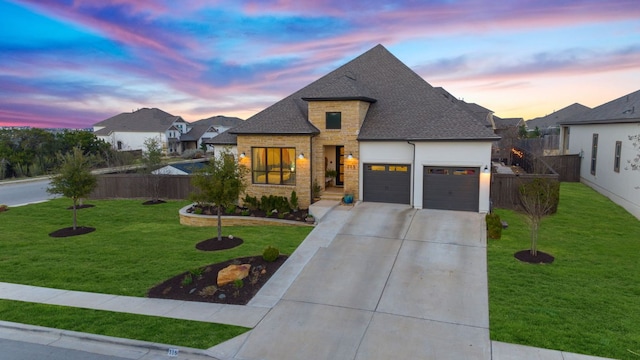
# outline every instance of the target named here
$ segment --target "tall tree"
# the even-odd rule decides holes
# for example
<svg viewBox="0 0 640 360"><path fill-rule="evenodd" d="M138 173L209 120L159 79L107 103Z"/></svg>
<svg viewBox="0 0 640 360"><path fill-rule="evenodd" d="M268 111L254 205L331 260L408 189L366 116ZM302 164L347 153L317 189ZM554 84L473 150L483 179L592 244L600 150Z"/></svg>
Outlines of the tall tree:
<svg viewBox="0 0 640 360"><path fill-rule="evenodd" d="M559 183L556 179L540 178L535 178L530 182L524 183L519 186L520 199L522 207L529 221L530 227L530 252L532 256L537 256L538 251L537 248L539 229L542 219L553 212L557 207L559 199Z"/></svg>
<svg viewBox="0 0 640 360"><path fill-rule="evenodd" d="M246 167L238 163L233 155L227 148L218 155L211 158L208 165L197 171L191 182L199 191L191 194L192 199L197 201L216 205L217 209L217 237L220 242L222 239L222 231L221 214L222 208L227 208L235 205L238 199L246 188L245 178L248 172Z"/></svg>
<svg viewBox="0 0 640 360"><path fill-rule="evenodd" d="M60 165L57 174L52 177L47 191L52 194L59 194L73 200L73 229L77 230L77 211L78 199L87 197L97 186L97 178L91 172L91 156L85 156L79 147L75 147L72 151L65 154L58 154Z"/></svg>

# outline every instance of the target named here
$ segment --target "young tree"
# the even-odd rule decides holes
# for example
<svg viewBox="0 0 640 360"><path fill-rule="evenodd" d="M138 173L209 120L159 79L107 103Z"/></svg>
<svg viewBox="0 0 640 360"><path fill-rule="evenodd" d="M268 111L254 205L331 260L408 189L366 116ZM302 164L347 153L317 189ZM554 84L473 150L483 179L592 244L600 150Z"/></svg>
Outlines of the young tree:
<svg viewBox="0 0 640 360"><path fill-rule="evenodd" d="M50 185L46 191L52 194L60 194L73 200L73 230L77 229L77 209L78 200L87 196L94 190L97 185L97 179L91 172L91 157L85 156L79 147L75 147L72 151L63 155L59 153L58 158L60 162L60 166L57 175L52 176Z"/></svg>
<svg viewBox="0 0 640 360"><path fill-rule="evenodd" d="M223 207L227 208L234 205L246 188L245 178L248 172L246 167L238 163L229 150L225 149L222 153L210 159L209 164L196 172L192 180L192 184L200 191L191 194L192 199L198 201L216 205L217 209L217 237L220 242L222 238L221 212Z"/></svg>
<svg viewBox="0 0 640 360"><path fill-rule="evenodd" d="M533 257L538 256L537 245L539 229L542 218L552 213L557 207L559 199L559 183L556 179L540 178L535 178L530 182L521 184L519 187L520 198L522 207L529 221L531 229L530 234L531 245L530 246L530 253Z"/></svg>
<svg viewBox="0 0 640 360"><path fill-rule="evenodd" d="M159 202L159 195L161 178L161 174L153 173L160 168L162 164L162 149L160 141L157 137L153 138L147 138L144 142L144 149L142 157L142 161L144 165L144 170L148 177L147 177L150 190L152 194L152 202Z"/></svg>

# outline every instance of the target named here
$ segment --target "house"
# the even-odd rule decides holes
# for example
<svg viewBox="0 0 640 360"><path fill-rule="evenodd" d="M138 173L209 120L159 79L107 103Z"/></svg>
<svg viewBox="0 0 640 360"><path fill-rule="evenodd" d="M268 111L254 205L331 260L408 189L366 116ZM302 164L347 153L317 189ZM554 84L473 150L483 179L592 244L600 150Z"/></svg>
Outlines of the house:
<svg viewBox="0 0 640 360"><path fill-rule="evenodd" d="M207 141L232 128L240 124L243 120L236 117L228 117L220 115L200 120L190 123L188 127L189 131L180 138L182 145L182 150L193 149L201 149L204 143L206 145Z"/></svg>
<svg viewBox="0 0 640 360"><path fill-rule="evenodd" d="M251 178L246 194L258 197L271 194L289 197L295 189L301 208L311 204L314 184L326 191L325 170L337 170L335 185L340 192L353 195L355 200L409 204L416 208L428 208L485 212L489 210L489 192L491 144L500 138L466 110L447 99L381 45L377 46L260 112L229 131L228 141L235 134L235 145L241 163L249 168Z"/></svg>
<svg viewBox="0 0 640 360"><path fill-rule="evenodd" d="M518 131L520 127L525 125L523 118L502 118L495 116L493 117L494 127L494 133L500 136L500 140L495 142L492 151L492 159L507 164L512 164L512 151L515 146L518 139Z"/></svg>
<svg viewBox="0 0 640 360"><path fill-rule="evenodd" d="M216 116L190 123L186 122L179 116L175 116L156 108L143 108L130 113L122 113L97 123L93 127L94 134L99 138L111 144L114 149L121 150L145 150L144 142L148 139L155 138L161 143L163 152L168 155L179 154L188 149L199 149L206 140L210 139L242 122L242 120L234 117Z"/></svg>
<svg viewBox="0 0 640 360"><path fill-rule="evenodd" d="M601 105L561 123L560 146L564 154L580 154L582 159L580 173L581 181L612 200L640 219L640 170L638 166L640 162L640 148L638 135L640 134L640 90L634 92Z"/></svg>
<svg viewBox="0 0 640 360"><path fill-rule="evenodd" d="M579 103L575 103L543 117L539 117L525 121L528 131L534 131L537 127L542 135L549 134L555 134L559 133L559 123L584 113L585 113L592 109Z"/></svg>
<svg viewBox="0 0 640 360"><path fill-rule="evenodd" d="M152 174L159 175L190 175L196 171L201 169L209 163L203 159L198 159L186 162L176 163L169 164L156 170L152 171Z"/></svg>

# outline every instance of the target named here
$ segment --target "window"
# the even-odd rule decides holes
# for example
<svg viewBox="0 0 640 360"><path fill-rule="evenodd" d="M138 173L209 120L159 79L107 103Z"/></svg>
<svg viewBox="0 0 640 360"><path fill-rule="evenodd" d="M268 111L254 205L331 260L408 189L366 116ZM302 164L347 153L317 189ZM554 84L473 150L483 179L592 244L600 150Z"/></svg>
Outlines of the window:
<svg viewBox="0 0 640 360"><path fill-rule="evenodd" d="M620 168L621 152L622 142L620 141L616 141L615 148L614 167L614 171L619 173L620 172Z"/></svg>
<svg viewBox="0 0 640 360"><path fill-rule="evenodd" d="M122 150L123 146L122 142L121 141L117 141L117 148L118 150Z"/></svg>
<svg viewBox="0 0 640 360"><path fill-rule="evenodd" d="M326 129L341 129L341 113L339 112L327 112L326 115Z"/></svg>
<svg viewBox="0 0 640 360"><path fill-rule="evenodd" d="M408 172L408 166L402 166L394 165L390 165L389 167L389 171L394 172Z"/></svg>
<svg viewBox="0 0 640 360"><path fill-rule="evenodd" d="M593 134L592 141L591 161L591 165L590 170L591 174L594 175L596 174L596 160L597 156L598 138L598 134Z"/></svg>
<svg viewBox="0 0 640 360"><path fill-rule="evenodd" d="M257 147L252 149L252 180L254 184L295 185L295 175L296 163L295 148L273 148Z"/></svg>
<svg viewBox="0 0 640 360"><path fill-rule="evenodd" d="M373 171L386 171L386 166L384 165L369 165L368 168L368 170Z"/></svg>

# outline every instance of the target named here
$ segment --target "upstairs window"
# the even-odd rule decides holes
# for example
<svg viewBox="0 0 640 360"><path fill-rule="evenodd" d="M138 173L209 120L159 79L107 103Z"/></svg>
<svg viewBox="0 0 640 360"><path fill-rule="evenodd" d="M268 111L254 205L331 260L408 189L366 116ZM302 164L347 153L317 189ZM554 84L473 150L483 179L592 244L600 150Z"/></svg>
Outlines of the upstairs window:
<svg viewBox="0 0 640 360"><path fill-rule="evenodd" d="M614 171L618 173L620 172L621 151L622 143L621 141L620 141L616 141L615 147L614 164Z"/></svg>
<svg viewBox="0 0 640 360"><path fill-rule="evenodd" d="M341 129L341 112L327 112L326 115L326 129Z"/></svg>

